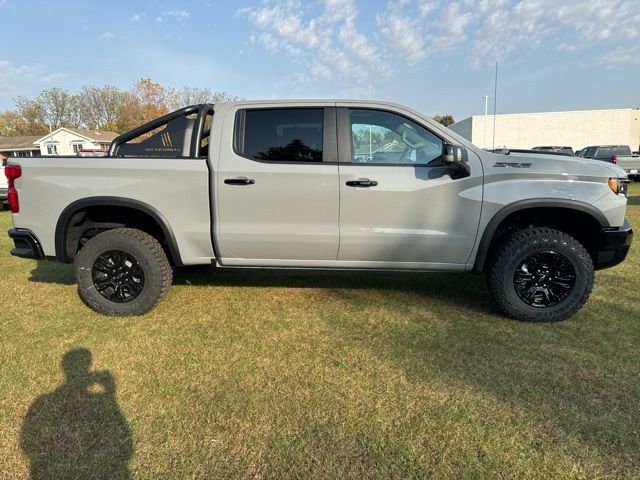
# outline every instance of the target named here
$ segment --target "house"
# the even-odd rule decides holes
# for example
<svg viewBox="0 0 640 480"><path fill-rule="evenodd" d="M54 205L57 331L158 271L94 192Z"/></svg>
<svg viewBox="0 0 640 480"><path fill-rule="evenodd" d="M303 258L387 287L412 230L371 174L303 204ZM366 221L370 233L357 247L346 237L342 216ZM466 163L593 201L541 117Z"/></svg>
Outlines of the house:
<svg viewBox="0 0 640 480"><path fill-rule="evenodd" d="M40 148L33 143L41 137L39 136L19 136L17 137L0 137L0 161L1 161L9 157L25 157L39 155L40 153Z"/></svg>
<svg viewBox="0 0 640 480"><path fill-rule="evenodd" d="M110 144L119 134L115 132L83 129L66 127L60 127L49 134L39 137L33 142L39 150L39 154L44 156L51 155L76 155L82 150L108 150Z"/></svg>
<svg viewBox="0 0 640 480"><path fill-rule="evenodd" d="M528 149L538 146L552 145L571 146L575 151L590 145L612 144L619 145L629 145L633 151L640 145L640 110L636 108L617 109L570 111L509 114L498 114L495 118L491 115L475 115L453 124L449 128L481 148L504 147Z"/></svg>

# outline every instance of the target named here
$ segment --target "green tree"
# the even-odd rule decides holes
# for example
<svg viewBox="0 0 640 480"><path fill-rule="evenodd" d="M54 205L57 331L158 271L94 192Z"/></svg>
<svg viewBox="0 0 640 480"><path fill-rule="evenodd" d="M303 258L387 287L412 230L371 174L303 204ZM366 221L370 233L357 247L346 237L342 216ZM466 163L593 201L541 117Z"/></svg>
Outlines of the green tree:
<svg viewBox="0 0 640 480"><path fill-rule="evenodd" d="M435 115L433 118L435 121L447 127L455 123L454 117L453 116L449 114L444 114L446 115Z"/></svg>

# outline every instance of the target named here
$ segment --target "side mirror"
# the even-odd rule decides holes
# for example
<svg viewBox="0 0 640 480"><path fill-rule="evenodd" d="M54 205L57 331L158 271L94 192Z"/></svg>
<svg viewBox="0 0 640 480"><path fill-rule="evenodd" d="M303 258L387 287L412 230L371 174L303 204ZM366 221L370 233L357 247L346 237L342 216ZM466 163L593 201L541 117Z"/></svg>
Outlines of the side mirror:
<svg viewBox="0 0 640 480"><path fill-rule="evenodd" d="M449 144L444 144L443 147L442 162L449 165L459 163L467 163L467 150L463 147L455 145Z"/></svg>

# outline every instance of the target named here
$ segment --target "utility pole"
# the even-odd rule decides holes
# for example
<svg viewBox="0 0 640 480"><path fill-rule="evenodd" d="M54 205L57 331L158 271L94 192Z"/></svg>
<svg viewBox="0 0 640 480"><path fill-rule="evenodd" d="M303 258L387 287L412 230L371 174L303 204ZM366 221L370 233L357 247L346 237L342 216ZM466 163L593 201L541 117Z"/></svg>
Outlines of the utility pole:
<svg viewBox="0 0 640 480"><path fill-rule="evenodd" d="M51 155L55 154L54 153L54 148L52 132L53 131L51 123L49 123L50 137L50 147L47 149L49 150L47 153L51 152Z"/></svg>
<svg viewBox="0 0 640 480"><path fill-rule="evenodd" d="M485 149L487 145L486 142L486 132L487 124L488 104L488 100L489 96L488 95L484 95L483 97L484 101L484 109L483 130L483 135L484 137L483 142L483 146Z"/></svg>
<svg viewBox="0 0 640 480"><path fill-rule="evenodd" d="M491 148L495 149L495 145L496 123L496 115L497 97L497 93L498 71L498 63L496 60L495 72L494 95L494 99L493 122L493 147Z"/></svg>

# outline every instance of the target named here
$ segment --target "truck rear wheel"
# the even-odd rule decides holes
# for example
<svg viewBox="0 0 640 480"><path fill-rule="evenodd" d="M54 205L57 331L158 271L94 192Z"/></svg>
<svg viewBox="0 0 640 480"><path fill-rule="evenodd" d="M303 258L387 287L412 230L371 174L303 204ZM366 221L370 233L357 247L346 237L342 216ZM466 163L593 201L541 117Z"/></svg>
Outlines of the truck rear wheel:
<svg viewBox="0 0 640 480"><path fill-rule="evenodd" d="M488 288L499 308L510 317L523 321L550 322L563 320L575 314L587 301L593 286L594 276L594 267L589 253L581 243L566 233L549 228L535 227L513 233L506 238L494 252L487 271L487 280Z"/></svg>
<svg viewBox="0 0 640 480"><path fill-rule="evenodd" d="M127 228L116 228L99 234L87 241L75 258L75 271L79 294L83 301L94 310L105 315L116 316L142 315L155 307L168 291L172 281L172 271L165 253L158 241L150 235L137 229Z"/></svg>

